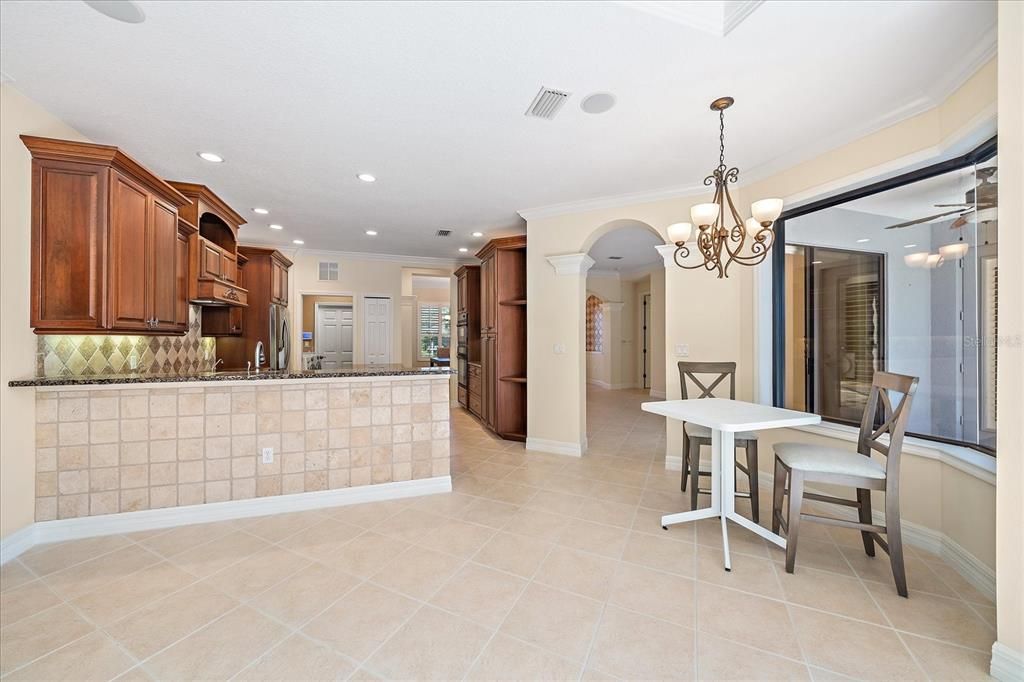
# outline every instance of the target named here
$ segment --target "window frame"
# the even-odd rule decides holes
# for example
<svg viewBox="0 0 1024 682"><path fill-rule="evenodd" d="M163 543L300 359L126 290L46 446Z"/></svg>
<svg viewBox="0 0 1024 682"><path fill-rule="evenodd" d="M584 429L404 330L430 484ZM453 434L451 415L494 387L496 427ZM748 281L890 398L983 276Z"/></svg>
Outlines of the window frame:
<svg viewBox="0 0 1024 682"><path fill-rule="evenodd" d="M451 303L422 302L417 305L417 356L419 361L429 361L431 356L423 354L421 342L424 335L422 329L422 317L424 308L438 308L438 331L437 336L438 348L442 347L441 342L443 338L444 315L446 309L448 315L451 316ZM449 319L449 344L451 341L451 328Z"/></svg>
<svg viewBox="0 0 1024 682"><path fill-rule="evenodd" d="M997 155L997 136L994 136L966 154L827 197L785 210L774 224L775 240L771 254L772 300L772 348L771 366L772 372L772 404L777 407L784 407L785 383L785 225L788 220L838 206L858 199L988 161ZM993 448L980 444L937 436L908 432L907 435L924 440L955 445L972 449L994 457L996 453ZM822 416L822 421L827 423L848 424L852 422Z"/></svg>

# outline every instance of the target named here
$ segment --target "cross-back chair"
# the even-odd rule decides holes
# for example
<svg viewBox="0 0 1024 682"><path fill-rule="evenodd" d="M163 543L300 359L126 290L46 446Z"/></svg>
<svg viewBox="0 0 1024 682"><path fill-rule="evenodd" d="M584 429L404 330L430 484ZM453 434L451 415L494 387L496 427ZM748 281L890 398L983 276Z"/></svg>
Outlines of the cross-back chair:
<svg viewBox="0 0 1024 682"><path fill-rule="evenodd" d="M696 398L700 399L718 397L714 392L728 379L729 399L735 400L736 386L736 362L684 362L678 363L682 399ZM711 494L710 490L699 488L700 476L711 476L710 470L701 470L699 466L701 447L712 444L710 429L701 425L686 423L682 452L683 463L681 481L681 489L684 493L690 484L691 509L697 509L698 494ZM750 499L752 521L759 522L757 447L757 434L753 432L737 432L735 436L735 447L744 449L747 461L742 465L737 459L736 468L748 476L750 493L737 491L736 496ZM689 390L692 384L694 391Z"/></svg>
<svg viewBox="0 0 1024 682"><path fill-rule="evenodd" d="M776 533L782 528L787 535L786 571L793 574L801 521L815 522L860 530L866 555L874 557L876 542L889 556L895 582L899 596L908 597L902 543L899 504L901 451L912 402L919 378L878 371L873 376L869 397L862 416L856 452L804 443L780 443L775 445L775 464L772 527ZM853 507L858 510L858 522L802 512L802 504L805 499ZM856 500L806 492L806 483L823 483L856 488ZM872 522L871 490L885 491L885 517L883 526ZM789 502L786 518L782 515L783 499L788 495ZM871 456L875 451L885 457L884 465ZM901 394L894 408L889 392ZM880 419L878 413L879 405L883 411Z"/></svg>

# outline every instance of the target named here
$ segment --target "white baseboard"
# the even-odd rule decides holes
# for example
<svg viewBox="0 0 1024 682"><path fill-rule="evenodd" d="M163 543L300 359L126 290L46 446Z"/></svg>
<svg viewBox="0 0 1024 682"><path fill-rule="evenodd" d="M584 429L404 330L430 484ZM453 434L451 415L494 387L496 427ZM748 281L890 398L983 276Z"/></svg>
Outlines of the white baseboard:
<svg viewBox="0 0 1024 682"><path fill-rule="evenodd" d="M990 666L990 675L1001 682L1024 682L1024 654L1009 647L997 641L993 645Z"/></svg>
<svg viewBox="0 0 1024 682"><path fill-rule="evenodd" d="M204 504L39 522L26 527L0 541L2 556L0 563L5 563L35 545L90 537L159 529L177 526L245 518L433 494L452 491L451 476L440 476L426 479L384 483L355 487Z"/></svg>
<svg viewBox="0 0 1024 682"><path fill-rule="evenodd" d="M30 524L1 539L0 540L0 566L20 555L29 549L35 544L34 539L34 524Z"/></svg>
<svg viewBox="0 0 1024 682"><path fill-rule="evenodd" d="M905 543L940 556L985 597L994 601L996 594L996 578L994 570L969 552L953 539L941 532L903 519L902 524L902 535ZM759 474L759 487L769 489L773 488L774 480L773 474L762 470ZM682 463L681 456L666 457L665 470L681 471ZM856 520L856 513L850 508L838 507L832 513L838 517ZM873 523L884 525L884 512L876 509L873 512ZM823 491L807 488L808 492L820 493Z"/></svg>
<svg viewBox="0 0 1024 682"><path fill-rule="evenodd" d="M588 379L587 382L590 385L596 386L603 389L610 390L619 390L636 388L635 382L628 383L614 384L600 380L594 379Z"/></svg>
<svg viewBox="0 0 1024 682"><path fill-rule="evenodd" d="M526 439L526 450L531 451L542 452L577 457L581 457L585 448L584 444L572 442L559 441L530 437Z"/></svg>
<svg viewBox="0 0 1024 682"><path fill-rule="evenodd" d="M653 398L662 399L666 399L666 391L657 391L653 389L650 389L650 396Z"/></svg>

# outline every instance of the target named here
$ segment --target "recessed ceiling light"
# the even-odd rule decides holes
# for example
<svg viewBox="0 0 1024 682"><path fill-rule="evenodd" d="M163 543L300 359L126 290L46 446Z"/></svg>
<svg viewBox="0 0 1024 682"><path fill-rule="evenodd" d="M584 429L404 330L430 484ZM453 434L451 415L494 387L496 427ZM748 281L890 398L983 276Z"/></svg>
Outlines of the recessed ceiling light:
<svg viewBox="0 0 1024 682"><path fill-rule="evenodd" d="M357 175L358 179L364 182L371 183L376 181L376 177L374 175L367 173L361 173Z"/></svg>
<svg viewBox="0 0 1024 682"><path fill-rule="evenodd" d="M857 243L866 243L871 241L871 240L867 238L862 238L864 239L859 239L858 238Z"/></svg>
<svg viewBox="0 0 1024 682"><path fill-rule="evenodd" d="M293 244L299 245L303 245L304 243L304 241L300 239L295 239L294 241L293 239Z"/></svg>
<svg viewBox="0 0 1024 682"><path fill-rule="evenodd" d="M223 157L211 152L197 152L197 155L202 159L209 162L214 163L221 163L224 161Z"/></svg>
<svg viewBox="0 0 1024 682"><path fill-rule="evenodd" d="M468 248L464 247L461 247L457 250L462 253L468 252Z"/></svg>
<svg viewBox="0 0 1024 682"><path fill-rule="evenodd" d="M367 230L366 229L365 234L369 236L377 236L378 232L374 230Z"/></svg>
<svg viewBox="0 0 1024 682"><path fill-rule="evenodd" d="M904 248L913 248L917 246L917 244L908 244L904 245Z"/></svg>
<svg viewBox="0 0 1024 682"><path fill-rule="evenodd" d="M253 212L257 214L263 215L267 215L269 212L267 209L263 208L252 208Z"/></svg>
<svg viewBox="0 0 1024 682"><path fill-rule="evenodd" d="M609 93L594 93L584 98L581 102L580 107L584 112L592 114L599 114L604 113L613 108L616 102L615 96Z"/></svg>
<svg viewBox="0 0 1024 682"><path fill-rule="evenodd" d="M283 226L279 224L270 224L269 227L271 229L278 230L282 230Z"/></svg>
<svg viewBox="0 0 1024 682"><path fill-rule="evenodd" d="M106 16L125 23L142 23L145 19L145 15L141 9L133 2L126 0L85 0L85 4L97 11Z"/></svg>
<svg viewBox="0 0 1024 682"><path fill-rule="evenodd" d="M483 237L484 233L479 231L471 232L471 236L476 237Z"/></svg>

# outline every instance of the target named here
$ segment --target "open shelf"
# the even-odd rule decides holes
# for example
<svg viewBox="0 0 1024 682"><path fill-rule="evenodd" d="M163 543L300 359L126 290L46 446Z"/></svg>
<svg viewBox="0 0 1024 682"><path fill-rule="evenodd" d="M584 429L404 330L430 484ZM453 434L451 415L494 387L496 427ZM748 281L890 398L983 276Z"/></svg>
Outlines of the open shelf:
<svg viewBox="0 0 1024 682"><path fill-rule="evenodd" d="M526 306L527 302L526 299L511 299L509 300L500 301L498 305L507 306Z"/></svg>
<svg viewBox="0 0 1024 682"><path fill-rule="evenodd" d="M527 377L523 376L506 376L499 379L502 381L517 383L525 384L527 381Z"/></svg>

